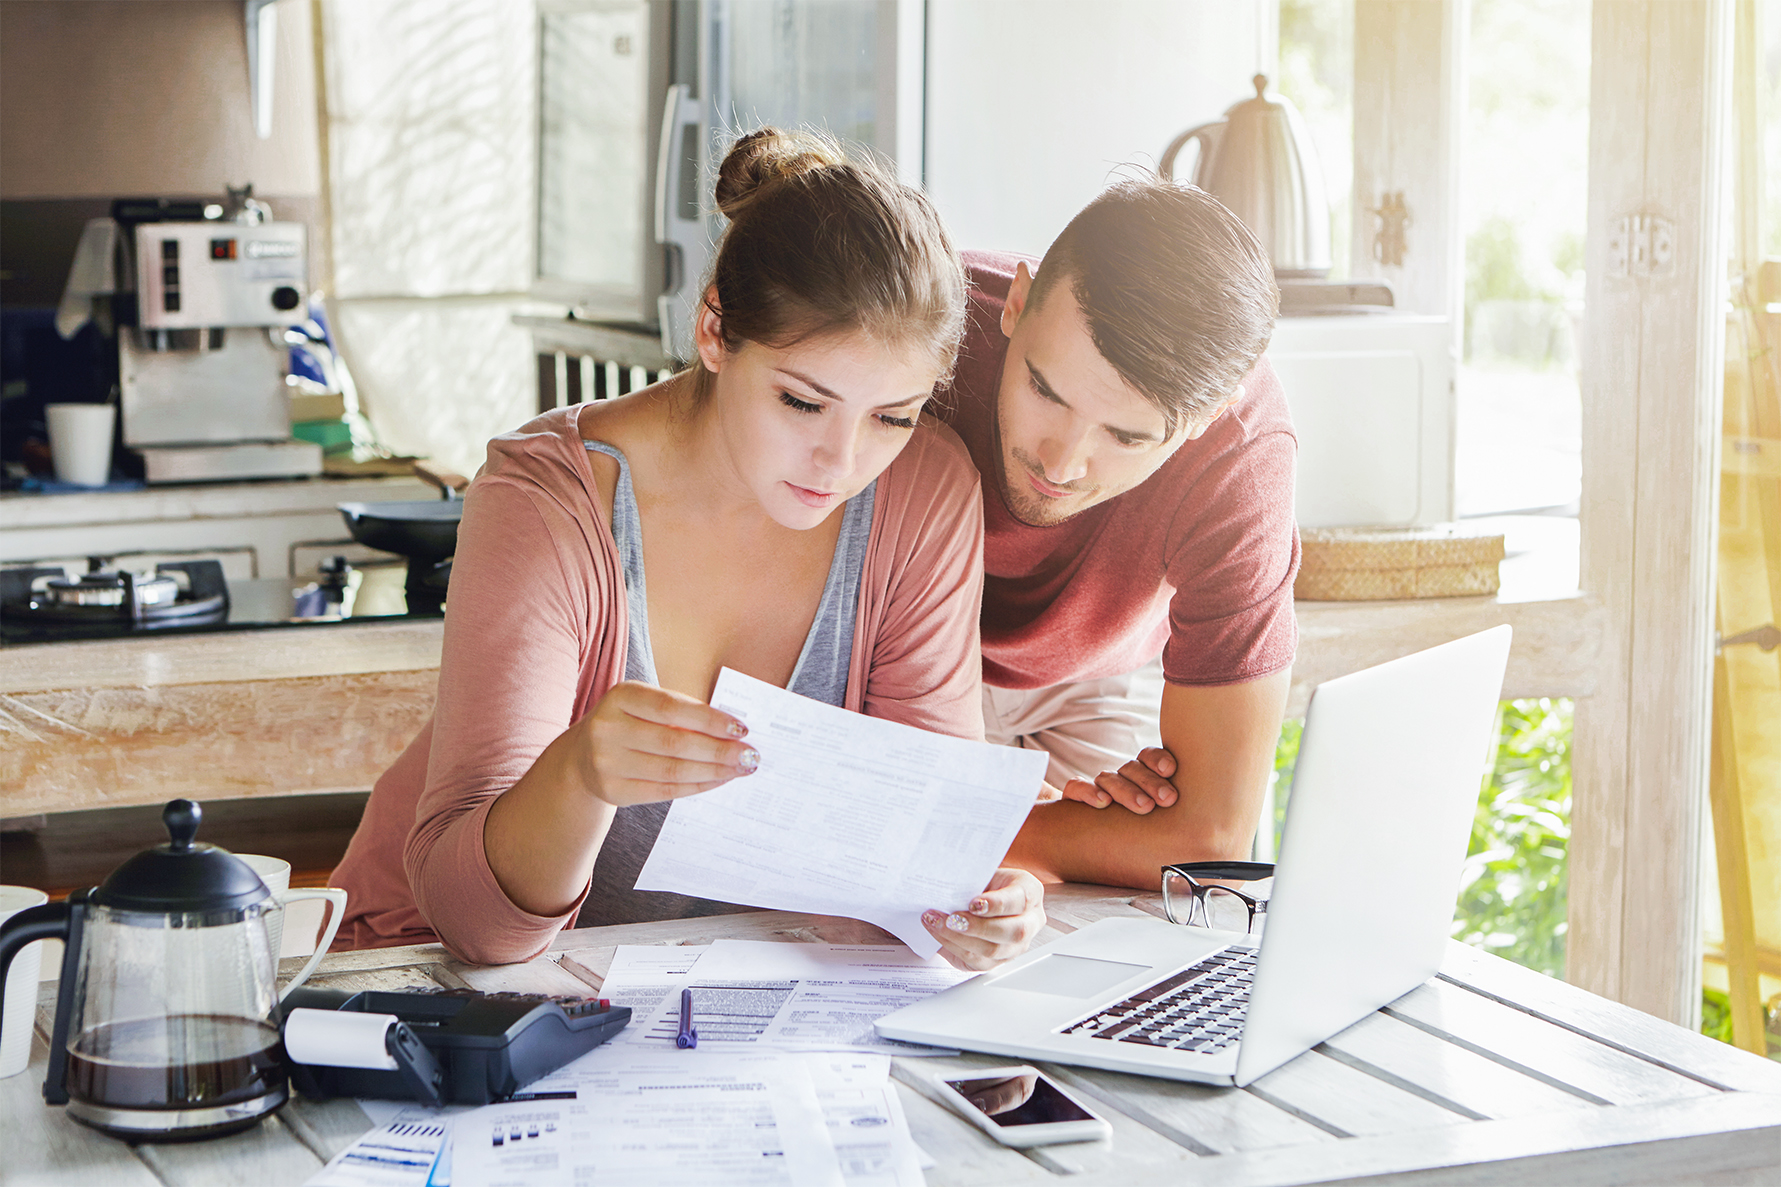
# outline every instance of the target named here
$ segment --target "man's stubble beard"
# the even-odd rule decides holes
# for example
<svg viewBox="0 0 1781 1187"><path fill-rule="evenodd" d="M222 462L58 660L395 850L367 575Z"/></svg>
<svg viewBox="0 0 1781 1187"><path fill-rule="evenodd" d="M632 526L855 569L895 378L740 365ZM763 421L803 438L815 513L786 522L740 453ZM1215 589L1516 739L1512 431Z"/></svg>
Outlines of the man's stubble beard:
<svg viewBox="0 0 1781 1187"><path fill-rule="evenodd" d="M1003 500L1013 517L1026 526L1049 527L1063 523L1095 504L1081 501L1080 495L1093 495L1097 489L1085 492L1073 492L1074 497L1062 500L1050 499L1032 490L1025 481L1032 471L1026 459L1015 449L1002 454L1002 478Z"/></svg>

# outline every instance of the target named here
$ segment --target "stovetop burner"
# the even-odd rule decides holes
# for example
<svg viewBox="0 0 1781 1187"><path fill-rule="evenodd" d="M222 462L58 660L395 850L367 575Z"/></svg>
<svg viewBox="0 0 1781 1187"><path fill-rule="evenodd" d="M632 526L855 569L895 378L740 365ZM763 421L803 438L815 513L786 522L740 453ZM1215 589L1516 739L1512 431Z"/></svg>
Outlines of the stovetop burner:
<svg viewBox="0 0 1781 1187"><path fill-rule="evenodd" d="M88 572L72 578L61 568L31 568L0 570L0 612L10 618L80 627L151 629L163 627L208 625L227 619L230 597L220 561L200 560L158 565L149 575L107 568L105 558L90 558Z"/></svg>
<svg viewBox="0 0 1781 1187"><path fill-rule="evenodd" d="M338 626L359 623L440 617L449 564L408 575L406 565L375 564L357 567L341 556L323 562L316 578L226 578L222 563L214 559L163 563L147 572L130 572L112 564L109 558L88 558L88 572L75 577L60 567L0 568L0 646L120 638L152 632L156 635L245 631L295 626Z"/></svg>
<svg viewBox="0 0 1781 1187"><path fill-rule="evenodd" d="M170 604L177 599L180 587L175 578L158 576L133 578L131 574L100 571L89 573L78 578L50 578L43 587L41 600L46 607L87 607L94 606L117 607L133 600L146 608Z"/></svg>

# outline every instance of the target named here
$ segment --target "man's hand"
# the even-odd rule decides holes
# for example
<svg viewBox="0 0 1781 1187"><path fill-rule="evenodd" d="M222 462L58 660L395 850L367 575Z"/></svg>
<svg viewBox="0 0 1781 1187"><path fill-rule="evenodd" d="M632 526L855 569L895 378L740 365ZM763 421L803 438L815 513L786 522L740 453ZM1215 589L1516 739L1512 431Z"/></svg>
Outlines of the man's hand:
<svg viewBox="0 0 1781 1187"><path fill-rule="evenodd" d="M926 911L922 923L941 944L941 955L957 968L973 971L984 971L1024 953L1034 937L1046 926L1042 886L1033 875L1021 869L1003 868L996 871L985 890L974 898L965 912Z"/></svg>
<svg viewBox="0 0 1781 1187"><path fill-rule="evenodd" d="M1169 751L1159 747L1142 750L1137 758L1122 765L1118 771L1101 773L1092 783L1084 780L1070 780L1062 791L1061 798L1078 801L1096 808L1104 808L1115 803L1141 816L1156 807L1169 807L1177 801L1178 793L1170 778L1176 774L1178 763Z"/></svg>
<svg viewBox="0 0 1781 1187"><path fill-rule="evenodd" d="M1195 860L1240 860L1247 857L1270 775L1291 673L1282 672L1242 684L1210 687L1165 685L1160 706L1159 728L1166 751L1149 751L1115 773L1065 789L1067 801L1033 809L1005 860L1047 881L1082 882L1156 890L1161 865ZM1165 754L1176 770L1169 780L1176 794L1169 803L1149 789ZM1148 810L1132 807L1107 787L1124 790L1117 778L1152 802ZM1098 811L1082 800L1099 792L1129 808L1125 811Z"/></svg>

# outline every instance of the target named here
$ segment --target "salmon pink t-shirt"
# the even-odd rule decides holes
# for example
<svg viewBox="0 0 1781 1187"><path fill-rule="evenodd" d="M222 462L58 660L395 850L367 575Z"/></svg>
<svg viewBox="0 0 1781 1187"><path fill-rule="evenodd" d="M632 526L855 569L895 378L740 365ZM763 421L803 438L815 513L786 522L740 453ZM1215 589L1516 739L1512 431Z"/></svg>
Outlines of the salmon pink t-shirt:
<svg viewBox="0 0 1781 1187"><path fill-rule="evenodd" d="M963 439L984 478L985 580L982 620L983 679L992 686L1025 690L1127 673L1162 655L1165 678L1174 684L1212 686L1249 681L1287 669L1298 641L1291 593L1300 553L1292 499L1296 441L1282 388L1265 356L1244 380L1245 396L1197 439L1188 441L1146 482L1059 524L1037 528L1014 519L1001 493L995 415L1007 340L1000 330L1001 313L1018 262L1036 270L1036 259L1004 253L965 252L970 284L969 323L953 386L940 411Z"/></svg>

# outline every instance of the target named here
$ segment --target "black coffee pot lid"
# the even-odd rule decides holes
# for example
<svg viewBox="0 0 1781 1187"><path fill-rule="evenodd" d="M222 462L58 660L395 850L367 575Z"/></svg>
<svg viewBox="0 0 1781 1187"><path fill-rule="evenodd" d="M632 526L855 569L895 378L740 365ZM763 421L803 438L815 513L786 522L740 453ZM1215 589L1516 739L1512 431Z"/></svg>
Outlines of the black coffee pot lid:
<svg viewBox="0 0 1781 1187"><path fill-rule="evenodd" d="M254 869L226 850L194 840L203 813L199 804L179 798L166 804L162 817L171 839L168 843L145 850L120 865L99 888L93 900L96 904L114 909L164 913L194 913L236 910L268 900L271 894Z"/></svg>

